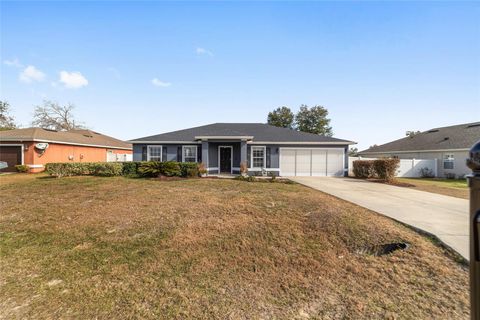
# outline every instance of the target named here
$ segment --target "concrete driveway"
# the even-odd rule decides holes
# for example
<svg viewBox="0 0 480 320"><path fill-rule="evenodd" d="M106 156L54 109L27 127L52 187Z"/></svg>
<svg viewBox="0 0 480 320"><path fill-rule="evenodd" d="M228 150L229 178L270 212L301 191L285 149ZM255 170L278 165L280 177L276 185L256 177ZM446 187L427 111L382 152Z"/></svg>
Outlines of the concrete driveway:
<svg viewBox="0 0 480 320"><path fill-rule="evenodd" d="M291 180L351 202L435 235L447 245L455 250L468 260L469 256L469 229L468 200L405 188L370 182L349 178L305 177L293 177Z"/></svg>

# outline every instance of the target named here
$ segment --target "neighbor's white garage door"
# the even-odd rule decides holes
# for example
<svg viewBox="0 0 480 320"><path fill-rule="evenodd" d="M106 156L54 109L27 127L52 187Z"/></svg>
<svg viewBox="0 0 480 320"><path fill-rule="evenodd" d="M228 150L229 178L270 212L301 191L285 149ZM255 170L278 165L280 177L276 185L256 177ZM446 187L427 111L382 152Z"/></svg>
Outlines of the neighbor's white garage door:
<svg viewBox="0 0 480 320"><path fill-rule="evenodd" d="M344 172L344 149L337 148L333 149L317 148L280 148L280 175L285 176L343 176Z"/></svg>

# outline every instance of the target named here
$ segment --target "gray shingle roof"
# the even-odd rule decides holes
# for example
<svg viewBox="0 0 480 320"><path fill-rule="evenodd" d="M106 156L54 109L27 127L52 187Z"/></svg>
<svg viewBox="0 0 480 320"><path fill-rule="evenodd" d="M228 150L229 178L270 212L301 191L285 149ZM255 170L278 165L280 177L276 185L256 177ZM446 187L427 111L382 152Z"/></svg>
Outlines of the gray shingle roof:
<svg viewBox="0 0 480 320"><path fill-rule="evenodd" d="M441 150L458 149L464 149L471 148L474 143L480 140L480 122L476 122L472 123L444 127L431 129L427 131L417 134L412 137L407 137L381 145L372 147L366 150L360 152L360 154L365 154L373 152L384 152L407 151Z"/></svg>
<svg viewBox="0 0 480 320"><path fill-rule="evenodd" d="M215 123L207 125L171 132L130 140L131 143L152 142L160 142L191 141L195 141L195 137L202 136L222 136L226 137L245 136L253 136L253 141L258 142L292 142L321 143L323 142L344 144L348 143L353 144L351 141L328 137L315 134L301 132L260 123Z"/></svg>

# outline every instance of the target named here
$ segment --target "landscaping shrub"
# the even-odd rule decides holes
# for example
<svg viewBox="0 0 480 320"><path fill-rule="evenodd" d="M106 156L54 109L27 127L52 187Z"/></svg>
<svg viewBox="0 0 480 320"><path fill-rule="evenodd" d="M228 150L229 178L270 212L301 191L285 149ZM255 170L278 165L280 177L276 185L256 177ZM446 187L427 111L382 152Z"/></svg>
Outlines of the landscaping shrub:
<svg viewBox="0 0 480 320"><path fill-rule="evenodd" d="M203 175L202 176L208 173L208 171L206 166L203 162L198 164L197 168L199 175Z"/></svg>
<svg viewBox="0 0 480 320"><path fill-rule="evenodd" d="M157 177L161 175L170 177L177 176L186 176L187 172L187 168L192 167L187 164L184 168L184 175L182 175L182 170L181 165L186 163L180 163L172 161L162 162L152 161L148 161L150 162L145 162L141 163L138 169L138 173L142 176L147 177Z"/></svg>
<svg viewBox="0 0 480 320"><path fill-rule="evenodd" d="M137 171L141 176L148 177L157 177L161 174L163 173L163 165L164 163L156 161L150 161L146 162L142 162L139 166Z"/></svg>
<svg viewBox="0 0 480 320"><path fill-rule="evenodd" d="M371 160L357 160L353 161L353 172L355 176L355 177L365 179L371 177L373 174L373 161Z"/></svg>
<svg viewBox="0 0 480 320"><path fill-rule="evenodd" d="M138 171L138 169L141 164L141 162L136 162L130 161L132 162L123 162L123 166L122 175L125 176L135 176L139 174Z"/></svg>
<svg viewBox="0 0 480 320"><path fill-rule="evenodd" d="M434 171L431 169L427 167L426 167L419 169L419 172L422 178L434 178L435 176Z"/></svg>
<svg viewBox="0 0 480 320"><path fill-rule="evenodd" d="M375 175L375 177L385 181L390 181L394 179L396 175L400 163L400 159L388 158L384 158L386 159L381 159L373 160L373 168Z"/></svg>
<svg viewBox="0 0 480 320"><path fill-rule="evenodd" d="M195 162L186 162L182 163L178 163L180 167L180 172L181 170L180 176L185 177L197 177L199 174L198 166L200 165Z"/></svg>
<svg viewBox="0 0 480 320"><path fill-rule="evenodd" d="M180 164L180 163L172 161L166 161L168 162L163 162L163 170L162 175L164 175L168 177L178 176L182 176L182 170Z"/></svg>
<svg viewBox="0 0 480 320"><path fill-rule="evenodd" d="M45 168L46 172L52 176L58 177L71 176L85 175L108 176L117 176L122 175L123 165L122 163L112 162L106 162L92 163L86 162L84 163L50 163L46 164Z"/></svg>
<svg viewBox="0 0 480 320"><path fill-rule="evenodd" d="M25 165L16 165L15 167L16 171L20 173L24 173L28 172L29 168L29 166Z"/></svg>
<svg viewBox="0 0 480 320"><path fill-rule="evenodd" d="M255 182L259 180L253 176L245 176L239 175L241 176L236 176L234 179L236 180L250 182Z"/></svg>
<svg viewBox="0 0 480 320"><path fill-rule="evenodd" d="M112 176L118 176L122 175L123 167L123 163L117 162L107 162L103 163L89 163L88 165L90 173L89 172L90 175L99 176L109 177Z"/></svg>

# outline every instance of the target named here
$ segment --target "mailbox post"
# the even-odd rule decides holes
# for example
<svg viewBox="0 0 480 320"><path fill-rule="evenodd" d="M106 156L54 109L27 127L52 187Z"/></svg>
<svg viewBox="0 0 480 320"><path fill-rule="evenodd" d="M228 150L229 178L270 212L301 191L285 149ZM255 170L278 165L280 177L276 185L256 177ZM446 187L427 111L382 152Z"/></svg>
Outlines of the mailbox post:
<svg viewBox="0 0 480 320"><path fill-rule="evenodd" d="M480 141L479 141L471 148L469 158L467 162L468 167L472 169L472 174L468 178L468 183L470 190L470 271L470 289L471 311L471 320L480 320Z"/></svg>

